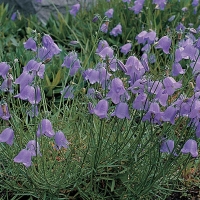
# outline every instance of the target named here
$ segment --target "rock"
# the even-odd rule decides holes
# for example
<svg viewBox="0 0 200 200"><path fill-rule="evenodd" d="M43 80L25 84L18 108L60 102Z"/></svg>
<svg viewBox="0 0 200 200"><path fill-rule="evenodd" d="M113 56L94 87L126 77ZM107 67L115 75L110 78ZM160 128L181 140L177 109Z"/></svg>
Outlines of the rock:
<svg viewBox="0 0 200 200"><path fill-rule="evenodd" d="M36 15L40 20L42 22L45 24L49 18L50 16L50 14L57 15L57 10L63 14L67 14L66 13L71 7L73 5L77 3L80 3L82 8L87 9L89 9L95 4L96 0L41 0L41 2L38 0L0 0L0 4L4 3L5 4L9 3L9 9L12 9L14 13L17 9L20 13L26 16L36 14Z"/></svg>

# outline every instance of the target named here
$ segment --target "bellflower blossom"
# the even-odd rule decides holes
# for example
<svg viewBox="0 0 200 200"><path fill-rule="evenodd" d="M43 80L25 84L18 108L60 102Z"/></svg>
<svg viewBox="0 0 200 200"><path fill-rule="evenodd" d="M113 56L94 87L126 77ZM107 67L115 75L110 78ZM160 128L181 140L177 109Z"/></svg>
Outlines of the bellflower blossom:
<svg viewBox="0 0 200 200"><path fill-rule="evenodd" d="M111 114L111 116L115 116L121 119L128 118L126 119L131 119L130 116L127 103L120 102L120 103L116 105L115 111Z"/></svg>
<svg viewBox="0 0 200 200"><path fill-rule="evenodd" d="M62 97L72 99L74 98L74 93L73 95L74 90L73 86L67 86L62 92L61 90L61 94L65 95Z"/></svg>
<svg viewBox="0 0 200 200"><path fill-rule="evenodd" d="M106 40L100 40L98 44L98 46L96 50L96 53L100 53L105 47L109 47L109 45Z"/></svg>
<svg viewBox="0 0 200 200"><path fill-rule="evenodd" d="M195 7L197 7L199 4L199 0L193 0L192 2L192 6Z"/></svg>
<svg viewBox="0 0 200 200"><path fill-rule="evenodd" d="M200 101L196 99L196 101L195 99L191 107L191 112L189 114L189 118L195 118L200 119L200 112L199 114L200 106Z"/></svg>
<svg viewBox="0 0 200 200"><path fill-rule="evenodd" d="M25 67L23 67L23 72L28 72L29 74L33 73L35 77L35 75L36 75L40 77L42 79L43 79L45 70L45 65L41 62L38 63L38 62L32 59L32 60L29 61Z"/></svg>
<svg viewBox="0 0 200 200"><path fill-rule="evenodd" d="M10 116L10 115L7 104L6 103L1 105L0 106L0 118L4 120L9 120Z"/></svg>
<svg viewBox="0 0 200 200"><path fill-rule="evenodd" d="M143 31L141 32L137 35L135 39L136 39L138 44L145 44L146 40L146 35L148 34L147 31Z"/></svg>
<svg viewBox="0 0 200 200"><path fill-rule="evenodd" d="M175 62L174 64L173 62L172 69L172 76L178 76L180 74L184 74L185 73L185 69L183 69L181 65L180 64L180 63Z"/></svg>
<svg viewBox="0 0 200 200"><path fill-rule="evenodd" d="M14 21L17 19L17 12L14 12L11 16L11 20Z"/></svg>
<svg viewBox="0 0 200 200"><path fill-rule="evenodd" d="M64 59L64 63L63 61L62 67L64 67L65 65L65 67L70 69L70 76L74 76L76 72L77 72L80 67L81 69L81 65L76 52L72 51L74 52L70 52Z"/></svg>
<svg viewBox="0 0 200 200"><path fill-rule="evenodd" d="M45 34L42 38L42 45L43 45L42 47L38 49L38 56L40 60L43 60L50 59L55 55L60 53L61 51L61 49L56 45L58 44L55 44L53 40L50 36Z"/></svg>
<svg viewBox="0 0 200 200"><path fill-rule="evenodd" d="M113 35L115 37L119 35L120 34L122 34L122 28L121 24L119 24L111 30L110 35Z"/></svg>
<svg viewBox="0 0 200 200"><path fill-rule="evenodd" d="M109 10L105 12L105 16L109 17L107 18L112 18L113 17L114 9L112 8L110 9Z"/></svg>
<svg viewBox="0 0 200 200"><path fill-rule="evenodd" d="M148 63L148 57L147 53L143 53L141 57L141 61L140 59L142 65L143 65L144 68L147 73L150 69Z"/></svg>
<svg viewBox="0 0 200 200"><path fill-rule="evenodd" d="M169 50L171 45L171 39L167 36L163 36L158 42L158 43L155 48L158 49L162 49L165 54L169 54Z"/></svg>
<svg viewBox="0 0 200 200"><path fill-rule="evenodd" d="M38 141L36 146L36 141L35 140L31 140L27 143L26 148L26 149L30 151L32 156L36 156L36 148L37 150L37 155L40 155L41 157L40 149Z"/></svg>
<svg viewBox="0 0 200 200"><path fill-rule="evenodd" d="M6 80L5 78L4 80L1 86L0 85L0 90L5 91L3 92L7 92L10 91L8 92L13 93L13 86L12 88L13 84L12 86L13 79L12 75L8 73L7 76Z"/></svg>
<svg viewBox="0 0 200 200"><path fill-rule="evenodd" d="M108 103L107 100L103 99L101 99L94 108L93 104L90 102L89 101L88 108L89 112L92 114L96 114L100 119L105 118L107 118L108 107Z"/></svg>
<svg viewBox="0 0 200 200"><path fill-rule="evenodd" d="M134 56L130 56L127 60L125 65L127 70L126 74L130 76L131 80L130 79L132 85L136 80L137 80L141 78L144 74L145 73L145 69L144 67L138 59L138 58Z"/></svg>
<svg viewBox="0 0 200 200"><path fill-rule="evenodd" d="M40 137L42 135L46 135L48 137L53 137L55 134L53 130L51 122L47 119L43 119L39 125L38 124L37 137Z"/></svg>
<svg viewBox="0 0 200 200"><path fill-rule="evenodd" d="M120 48L120 52L124 54L125 55L131 50L132 44L130 43L128 43L124 45Z"/></svg>
<svg viewBox="0 0 200 200"><path fill-rule="evenodd" d="M172 77L167 77L163 80L163 84L165 88L165 90L168 95L172 95L175 91L176 89L181 88L182 84L180 82L176 82Z"/></svg>
<svg viewBox="0 0 200 200"><path fill-rule="evenodd" d="M6 76L8 72L11 67L5 62L1 62L0 65L0 76L4 77L2 78L5 79L6 79Z"/></svg>
<svg viewBox="0 0 200 200"><path fill-rule="evenodd" d="M27 85L31 84L35 76L32 72L31 74L28 72L22 72L22 74L16 79L14 83L17 84L21 85L20 86L20 93Z"/></svg>
<svg viewBox="0 0 200 200"><path fill-rule="evenodd" d="M26 85L21 91L20 93L14 96L15 97L19 98L23 100L27 100L32 104L38 104L41 100L41 94L39 86L35 86L34 88L34 86Z"/></svg>
<svg viewBox="0 0 200 200"><path fill-rule="evenodd" d="M133 102L132 107L137 110L147 110L149 106L149 102L147 98L147 94L143 93L139 93L138 97L137 95Z"/></svg>
<svg viewBox="0 0 200 200"><path fill-rule="evenodd" d="M32 155L31 151L30 151L26 149L22 149L18 154L13 160L15 161L13 162L20 163L21 163L27 167L27 168L31 166L32 162L31 164Z"/></svg>
<svg viewBox="0 0 200 200"><path fill-rule="evenodd" d="M162 112L161 114L160 108L158 103L154 102L155 103L151 103L149 109L147 113L143 116L142 121L146 121L147 119L147 121L159 124L161 123Z"/></svg>
<svg viewBox="0 0 200 200"><path fill-rule="evenodd" d="M93 84L97 82L101 84L103 88L104 88L107 81L110 78L111 74L107 72L106 68L101 64L103 63L99 63L98 65L97 63L96 69L90 69L90 68L84 71L83 74L82 74L85 80L89 80L90 83Z"/></svg>
<svg viewBox="0 0 200 200"><path fill-rule="evenodd" d="M145 42L146 40L147 42L147 44L153 44L157 38L156 36L156 32L152 30L152 31L149 32L144 35Z"/></svg>
<svg viewBox="0 0 200 200"><path fill-rule="evenodd" d="M167 3L167 0L153 0L153 3L156 4L156 8L161 10L165 10L164 9Z"/></svg>
<svg viewBox="0 0 200 200"><path fill-rule="evenodd" d="M75 17L80 9L80 4L78 3L74 5L73 5L71 9L70 10L70 14L74 16Z"/></svg>
<svg viewBox="0 0 200 200"><path fill-rule="evenodd" d="M188 139L181 150L182 153L184 154L191 153L189 154L193 157L197 157L198 155L198 151L197 142L195 140L191 139L189 139L189 141Z"/></svg>
<svg viewBox="0 0 200 200"><path fill-rule="evenodd" d="M14 132L11 128L8 128L4 129L0 135L0 142L4 142L11 146L12 146L14 138Z"/></svg>
<svg viewBox="0 0 200 200"><path fill-rule="evenodd" d="M104 47L106 48L102 48L104 49L98 53L97 54L104 60L106 60L108 57L108 59L112 59L114 56L114 50L110 47Z"/></svg>
<svg viewBox="0 0 200 200"><path fill-rule="evenodd" d="M28 39L24 44L24 48L28 50L29 49L33 51L36 51L37 50L37 46L35 41L32 37Z"/></svg>
<svg viewBox="0 0 200 200"><path fill-rule="evenodd" d="M100 119L105 118L107 118L108 107L108 103L107 100L103 99L99 101L93 110L94 114L96 114Z"/></svg>
<svg viewBox="0 0 200 200"><path fill-rule="evenodd" d="M107 92L107 96L108 100L110 97L112 101L115 105L116 104L120 103L120 99L122 96L123 95L125 96L127 100L130 98L130 97L124 87L122 80L118 78L114 78L111 83L110 89L108 93Z"/></svg>
<svg viewBox="0 0 200 200"><path fill-rule="evenodd" d="M100 28L100 31L104 33L107 33L108 32L108 28L109 22L106 22L102 24Z"/></svg>
<svg viewBox="0 0 200 200"><path fill-rule="evenodd" d="M33 156L36 156L36 141L34 140L32 140L28 142L25 149L22 149L14 159L14 162L18 163L22 163L26 167L30 167L32 163L32 161L31 160ZM39 149L39 145L37 142L37 154L40 155L41 155Z"/></svg>
<svg viewBox="0 0 200 200"><path fill-rule="evenodd" d="M56 132L54 137L55 141L55 146L59 151L62 147L67 149L69 144L69 143L66 138L63 132L61 131L57 131L59 132Z"/></svg>
<svg viewBox="0 0 200 200"><path fill-rule="evenodd" d="M143 7L145 0L135 0L134 2L134 6L130 7L129 6L129 10L135 11L134 12L135 14L139 14L143 8Z"/></svg>
<svg viewBox="0 0 200 200"><path fill-rule="evenodd" d="M163 121L167 121L171 123L171 124L175 124L175 118L177 115L177 110L174 106L171 106L167 107L167 108L163 113L162 119Z"/></svg>
<svg viewBox="0 0 200 200"><path fill-rule="evenodd" d="M174 141L172 140L164 140L162 143L160 148L160 152L165 153L172 153L172 152L174 148Z"/></svg>

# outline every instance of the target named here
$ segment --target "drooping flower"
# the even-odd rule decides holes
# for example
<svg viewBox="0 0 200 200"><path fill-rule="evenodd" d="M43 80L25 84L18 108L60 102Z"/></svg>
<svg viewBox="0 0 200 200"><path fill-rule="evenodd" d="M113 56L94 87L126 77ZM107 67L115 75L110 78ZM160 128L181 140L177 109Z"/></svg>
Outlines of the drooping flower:
<svg viewBox="0 0 200 200"><path fill-rule="evenodd" d="M120 34L122 34L122 28L121 24L119 24L111 30L110 35L113 35L115 37L119 35Z"/></svg>
<svg viewBox="0 0 200 200"><path fill-rule="evenodd" d="M95 97L95 89L93 88L88 88L86 96L89 98L90 98L94 99Z"/></svg>
<svg viewBox="0 0 200 200"><path fill-rule="evenodd" d="M89 80L90 83L93 84L97 82L99 82L99 71L98 71L94 69L88 69L83 72L83 76L85 80Z"/></svg>
<svg viewBox="0 0 200 200"><path fill-rule="evenodd" d="M118 63L116 58L112 58L114 59L110 59L109 64L109 66L110 70L114 72L118 70Z"/></svg>
<svg viewBox="0 0 200 200"><path fill-rule="evenodd" d="M10 115L7 104L5 103L1 105L0 106L0 118L4 120L9 120L10 116Z"/></svg>
<svg viewBox="0 0 200 200"><path fill-rule="evenodd" d="M162 120L165 121L171 122L171 124L174 124L175 122L175 118L177 114L177 109L173 106L169 105L171 106L167 107L167 108L163 113Z"/></svg>
<svg viewBox="0 0 200 200"><path fill-rule="evenodd" d="M172 15L168 20L170 22L171 22L175 19L176 15Z"/></svg>
<svg viewBox="0 0 200 200"><path fill-rule="evenodd" d="M137 0L135 1L134 2L134 6L130 7L129 6L129 10L135 11L134 12L135 14L139 14L142 9L143 9L143 5L145 1L146 0Z"/></svg>
<svg viewBox="0 0 200 200"><path fill-rule="evenodd" d="M35 74L33 73L26 72L22 72L22 74L16 79L14 83L17 84L21 85L20 86L20 91L22 91L27 85L31 84L35 76Z"/></svg>
<svg viewBox="0 0 200 200"><path fill-rule="evenodd" d="M74 93L73 95L74 90L73 86L67 86L66 89L65 87L63 91L61 91L61 94L65 95L62 97L72 99L74 98Z"/></svg>
<svg viewBox="0 0 200 200"><path fill-rule="evenodd" d="M28 39L24 44L24 48L28 50L29 49L33 51L36 51L37 50L37 46L35 41L32 37Z"/></svg>
<svg viewBox="0 0 200 200"><path fill-rule="evenodd" d="M8 128L4 129L0 135L0 142L4 142L11 146L13 144L14 136L14 132L11 128Z"/></svg>
<svg viewBox="0 0 200 200"><path fill-rule="evenodd" d="M141 61L140 59L142 65L143 65L144 68L147 73L149 70L148 60L148 56L147 53L143 53L141 57Z"/></svg>
<svg viewBox="0 0 200 200"><path fill-rule="evenodd" d="M123 53L125 55L131 50L132 44L130 43L128 43L124 45L120 48L121 53Z"/></svg>
<svg viewBox="0 0 200 200"><path fill-rule="evenodd" d="M74 52L70 52L64 59L64 63L63 61L62 67L64 67L65 65L65 67L70 69L70 76L74 76L78 70L80 68L81 68L80 60L78 58L77 53L73 51Z"/></svg>
<svg viewBox="0 0 200 200"><path fill-rule="evenodd" d="M133 83L137 80L141 78L144 74L145 73L145 69L144 67L138 59L138 58L134 56L130 56L127 60L125 65L127 70L126 74L130 76L131 80L131 83Z"/></svg>
<svg viewBox="0 0 200 200"><path fill-rule="evenodd" d="M162 112L161 114L160 108L158 103L154 102L155 103L151 103L149 109L147 113L143 116L142 121L146 121L146 120L152 123L160 124L161 122Z"/></svg>
<svg viewBox="0 0 200 200"><path fill-rule="evenodd" d="M8 73L7 72L7 76L4 80L0 87L0 91L1 90L5 92L8 92L13 93L13 78L12 74Z"/></svg>
<svg viewBox="0 0 200 200"><path fill-rule="evenodd" d="M113 17L114 9L112 8L110 9L105 12L105 16L109 17L107 18L112 18Z"/></svg>
<svg viewBox="0 0 200 200"><path fill-rule="evenodd" d="M105 118L107 118L108 107L108 103L107 100L103 99L99 101L93 110L94 114L96 114L100 119Z"/></svg>
<svg viewBox="0 0 200 200"><path fill-rule="evenodd" d="M90 68L84 71L83 74L82 74L85 80L89 80L90 83L93 84L97 82L101 84L104 89L105 85L109 79L111 75L106 69L102 63L98 63L95 68L96 69L92 69Z"/></svg>
<svg viewBox="0 0 200 200"><path fill-rule="evenodd" d="M165 92L166 91L168 95L172 95L175 91L176 89L181 88L182 84L180 82L176 82L172 77L167 77L163 80L163 84L165 88Z"/></svg>
<svg viewBox="0 0 200 200"><path fill-rule="evenodd" d="M121 119L128 118L126 119L130 119L130 116L127 103L121 102L118 104L117 105L114 112L110 115L113 116L115 116Z"/></svg>
<svg viewBox="0 0 200 200"><path fill-rule="evenodd" d="M109 22L106 22L102 24L100 28L100 31L104 33L107 33L108 32L108 28Z"/></svg>
<svg viewBox="0 0 200 200"><path fill-rule="evenodd" d="M17 12L14 12L11 17L11 20L14 21L17 19Z"/></svg>
<svg viewBox="0 0 200 200"><path fill-rule="evenodd" d="M35 140L31 140L27 143L26 148L29 152L30 151L32 156L36 156L36 148L37 150L37 155L40 155L41 156L39 143L37 141L37 144Z"/></svg>
<svg viewBox="0 0 200 200"><path fill-rule="evenodd" d="M109 47L109 45L106 40L100 40L98 44L98 46L96 50L96 53L100 53L105 47Z"/></svg>
<svg viewBox="0 0 200 200"><path fill-rule="evenodd" d="M22 163L23 164L27 167L30 167L32 163L31 162L32 155L31 151L30 151L26 149L22 149L19 153L14 159L14 162L18 163Z"/></svg>
<svg viewBox="0 0 200 200"><path fill-rule="evenodd" d="M14 97L15 97L19 98L23 100L27 100L32 104L38 104L41 100L41 94L39 86L35 86L34 88L34 86L26 85L19 94L15 95Z"/></svg>
<svg viewBox="0 0 200 200"><path fill-rule="evenodd" d="M58 131L57 133L56 131L54 138L55 140L56 148L60 150L63 146L63 148L68 148L69 143L66 138L63 132L62 131Z"/></svg>
<svg viewBox="0 0 200 200"><path fill-rule="evenodd" d="M193 0L192 2L192 6L195 7L197 7L199 4L199 0Z"/></svg>
<svg viewBox="0 0 200 200"><path fill-rule="evenodd" d="M171 39L167 36L163 36L158 42L158 43L155 48L158 49L162 49L164 53L169 54L169 50L171 45Z"/></svg>
<svg viewBox="0 0 200 200"><path fill-rule="evenodd" d="M153 3L156 4L156 9L164 10L165 7L167 3L167 0L153 0Z"/></svg>
<svg viewBox="0 0 200 200"><path fill-rule="evenodd" d="M107 47L103 48L103 50L97 54L103 59L106 60L108 57L108 59L112 59L114 55L114 50L110 47Z"/></svg>
<svg viewBox="0 0 200 200"><path fill-rule="evenodd" d="M174 141L172 140L164 140L162 143L160 148L160 152L165 153L172 153L172 152L174 148Z"/></svg>
<svg viewBox="0 0 200 200"><path fill-rule="evenodd" d="M132 107L137 110L147 110L149 106L149 102L147 98L147 94L143 93L139 93L138 97L137 95L134 101L133 100L133 104Z"/></svg>
<svg viewBox="0 0 200 200"><path fill-rule="evenodd" d="M185 73L185 69L183 69L181 65L180 64L180 63L175 62L174 64L173 62L172 69L172 76L178 76L180 74L184 74Z"/></svg>
<svg viewBox="0 0 200 200"><path fill-rule="evenodd" d="M197 157L198 156L198 152L197 143L195 140L191 139L189 139L189 141L188 139L181 150L182 153L184 154L191 153L189 154L193 157Z"/></svg>
<svg viewBox="0 0 200 200"><path fill-rule="evenodd" d="M73 5L70 10L70 14L74 16L75 17L80 9L80 4L78 3L74 5Z"/></svg>
<svg viewBox="0 0 200 200"><path fill-rule="evenodd" d="M38 49L38 55L39 59L43 61L47 59L51 59L54 55L58 54L62 51L61 50L57 45L58 44L55 44L53 40L49 35L45 34L42 38L42 45L43 45L42 47Z"/></svg>
<svg viewBox="0 0 200 200"><path fill-rule="evenodd" d="M111 83L110 90L107 94L107 98L109 99L110 97L111 99L114 104L118 104L120 101L120 97L121 99L122 95L124 95L128 98L127 99L131 98L128 96L128 94L124 87L122 80L118 78L114 78Z"/></svg>
<svg viewBox="0 0 200 200"><path fill-rule="evenodd" d="M144 39L148 42L146 43L149 44L149 45L155 42L156 38L156 32L152 30L153 31L151 31L144 35Z"/></svg>
<svg viewBox="0 0 200 200"><path fill-rule="evenodd" d="M146 41L146 35L148 34L147 31L143 31L137 35L135 39L137 40L138 44L144 44Z"/></svg>
<svg viewBox="0 0 200 200"><path fill-rule="evenodd" d="M5 79L8 72L10 68L10 66L5 62L1 62L0 65L0 76L4 77L2 78Z"/></svg>
<svg viewBox="0 0 200 200"><path fill-rule="evenodd" d="M48 137L53 137L55 134L53 130L51 122L47 119L43 119L39 125L38 124L37 137L40 137L42 135L46 135Z"/></svg>
<svg viewBox="0 0 200 200"><path fill-rule="evenodd" d="M29 61L25 67L23 67L23 72L28 72L29 74L33 74L34 76L36 75L40 77L42 79L43 79L45 70L45 66L42 62L38 62L32 59L32 60Z"/></svg>
<svg viewBox="0 0 200 200"><path fill-rule="evenodd" d="M92 22L96 23L99 19L99 16L97 15L95 15L92 20Z"/></svg>

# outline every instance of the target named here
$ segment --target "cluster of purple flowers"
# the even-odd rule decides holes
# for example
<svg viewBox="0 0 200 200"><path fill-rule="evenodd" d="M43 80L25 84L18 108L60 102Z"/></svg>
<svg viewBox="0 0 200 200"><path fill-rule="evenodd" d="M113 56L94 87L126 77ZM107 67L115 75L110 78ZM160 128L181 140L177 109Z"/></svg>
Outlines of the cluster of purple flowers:
<svg viewBox="0 0 200 200"><path fill-rule="evenodd" d="M169 73L161 80L154 80L146 75L150 68L148 63L152 46L155 50L160 48L164 54L170 54L172 42L170 34L164 36L158 39L154 30L145 31L144 30L136 36L137 43L143 45L141 50L143 53L141 58L131 54L127 59L125 63L116 57L113 49L106 40L100 40L95 54L99 57L100 62L96 64L94 68L90 68L83 70L77 54L75 51L70 52L64 59L62 66L67 68L71 77L76 75L79 69L82 69L82 77L86 81L91 85L98 84L98 87L88 88L87 95L89 100L88 105L88 110L90 114L98 116L101 119L115 117L122 119L131 119L131 108L143 112L142 122L146 122L159 125L166 123L173 125L179 117L187 117L190 121L189 125L195 129L196 137L200 138L200 73L200 59L199 55L200 45L200 39L194 35L198 32L193 28L187 29L181 22L176 28L177 34L183 33L188 30L184 39L180 39L175 50L171 74ZM30 60L24 68L22 74L16 79L14 83L19 85L19 93L13 97L28 101L31 105L31 111L27 113L32 117L38 114L37 106L41 100L41 93L37 79L43 79L45 71L45 63L52 59L53 56L59 54L61 50L49 35L43 35L41 45L38 45L34 38L29 38L24 44L25 49L33 51L36 55L36 59ZM174 77L184 74L185 72L181 65L181 60L187 60L195 78L193 82L194 86L193 95L189 97L181 95L172 102L170 100L176 92L182 88L182 81L176 81ZM55 139L55 149L68 148L69 143L62 131L54 132L51 122L47 119L42 119L35 134L37 138L44 136ZM26 167L30 167L32 163L32 157L37 156L41 156L39 143L34 140L30 140L14 159L15 163L23 163ZM11 68L6 62L0 62L0 75L3 79L3 83L0 87L0 91L6 91L13 92L12 85L13 80L9 71ZM193 139L188 139L179 151L184 154L190 153L191 157L197 157L198 153L197 142ZM161 146L160 151L164 153L173 153L176 157L177 153L175 147L174 140L166 138L161 141ZM10 127L3 130L0 136L0 142L4 142L11 146L14 141L14 130ZM133 6L128 8L136 14L139 14L143 8L145 0L135 0ZM10 116L6 102L1 102L0 113L0 117L4 120L9 120ZM68 85L61 92L64 98L74 98L74 86ZM133 44L129 42L120 47L120 52L126 56L131 50ZM110 35L115 37L122 34L122 26L119 24L110 31ZM153 0L153 4L156 4L156 9L164 10L167 0ZM70 14L75 17L80 9L80 3L71 6ZM108 31L109 21L105 21L99 29L106 34ZM105 16L109 19L113 17L114 9L111 8L105 12ZM193 0L192 5L195 9L199 5L199 0ZM115 72L120 70L124 78L117 77ZM130 4L131 0L121 0ZM152 58L150 63L154 63L156 58ZM99 91L94 89L99 87ZM173 20L174 16L169 20Z"/></svg>
<svg viewBox="0 0 200 200"><path fill-rule="evenodd" d="M50 59L61 51L49 35L44 35L42 38L42 47L38 48L36 42L33 38L29 38L24 44L25 49L30 50L37 53L36 58L29 61L25 67L24 65L21 75L12 83L13 79L10 73L11 68L7 63L3 62L0 63L0 75L4 80L1 86L0 85L0 90L4 92L13 92L12 88L12 84L19 84L19 90L20 92L13 97L28 101L31 105L31 109L26 113L30 116L33 117L38 115L38 110L37 106L41 100L41 95L40 88L38 84L38 79L43 79L45 71L45 62ZM68 148L69 143L66 138L62 131L54 132L51 122L47 119L43 119L38 126L37 134L35 133L37 138L44 135L50 138L54 137L55 144L55 148L59 150L63 147L64 148ZM14 162L23 164L27 167L30 167L32 163L32 157L37 156L37 155L41 156L39 143L34 140L30 140L27 144L25 148L20 151L18 155L14 158ZM70 69L70 75L74 75L80 66L80 63L78 59L76 54L72 52L65 59L63 65ZM0 135L0 142L4 142L11 146L14 141L14 131L11 127L4 129ZM0 117L4 120L8 120L10 117L8 110L7 104L1 100ZM38 62L36 59L43 60Z"/></svg>
<svg viewBox="0 0 200 200"><path fill-rule="evenodd" d="M144 52L140 60L134 54L128 57L125 64L114 56L114 51L108 44L106 40L100 40L96 52L102 59L103 63L102 62L98 64L101 70L103 69L105 73L99 73L99 68L95 69L88 69L83 72L84 79L92 84L99 84L105 89L105 85L108 86L95 106L90 101L88 105L89 112L96 115L101 119L115 116L121 119L125 118L130 119L130 108L128 102L131 96L135 95L132 105L133 109L146 111L141 121L148 121L151 123L160 125L165 122L174 124L177 118L187 116L191 120L190 125L196 128L196 137L200 137L199 110L200 106L199 99L200 83L199 85L200 77L199 72L200 68L199 47L199 39L196 39L194 35L197 31L190 31L186 33L186 38L179 41L177 48L175 51L175 58L172 67L171 76L169 72L163 80L152 80L144 75L149 71L148 55L153 45L155 49L161 49L164 54L170 54L172 41L168 35L164 36L159 39L156 36L156 32L152 30L148 31L143 31L136 36L137 43L144 45L142 49ZM183 70L179 61L184 60L191 60L190 65L193 71L194 76L196 76L195 81L194 95L186 100L181 96L175 101L169 104L169 99L171 99L177 90L181 90L182 86L182 81L176 81L173 76L186 73L184 69ZM195 158L198 154L196 140L189 139L185 144L181 150L182 153L189 153ZM161 151L169 153L173 151L174 147L174 140L164 140L161 146ZM116 77L110 71L114 72L118 70L122 70L128 81L128 84L123 82L124 79ZM121 47L120 51L126 55L131 50L131 42ZM114 110L109 107L110 103L109 98L116 106ZM160 8L165 5L165 1L159 3ZM102 82L102 74L106 75ZM94 99L97 96L93 95Z"/></svg>

